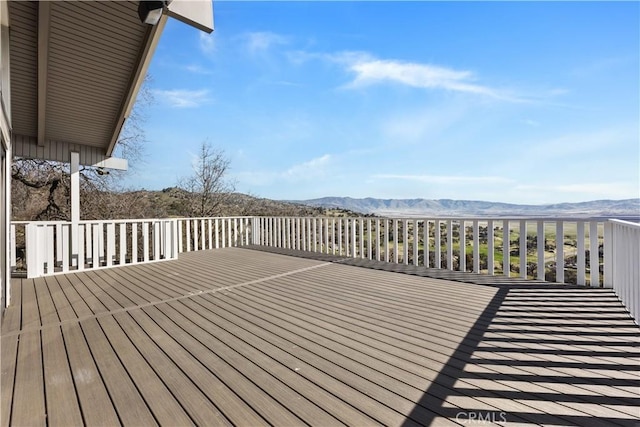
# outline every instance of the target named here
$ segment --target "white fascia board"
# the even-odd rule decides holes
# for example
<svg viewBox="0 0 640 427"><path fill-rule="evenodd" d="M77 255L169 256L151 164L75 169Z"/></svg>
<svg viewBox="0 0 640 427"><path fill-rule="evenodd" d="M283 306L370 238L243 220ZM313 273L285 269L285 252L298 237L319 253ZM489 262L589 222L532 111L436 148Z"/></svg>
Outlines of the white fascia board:
<svg viewBox="0 0 640 427"><path fill-rule="evenodd" d="M211 33L214 29L213 4L211 0L173 0L168 7L168 12L169 16L207 33Z"/></svg>
<svg viewBox="0 0 640 427"><path fill-rule="evenodd" d="M111 169L124 170L128 170L128 163L127 159L118 158L114 157L109 157L90 166L100 168Z"/></svg>

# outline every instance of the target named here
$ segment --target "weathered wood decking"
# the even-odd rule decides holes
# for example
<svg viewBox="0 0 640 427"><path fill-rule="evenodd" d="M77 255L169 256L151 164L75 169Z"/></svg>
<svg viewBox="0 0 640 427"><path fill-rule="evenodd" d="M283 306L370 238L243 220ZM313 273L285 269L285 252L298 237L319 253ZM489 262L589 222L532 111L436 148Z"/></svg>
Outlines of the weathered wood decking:
<svg viewBox="0 0 640 427"><path fill-rule="evenodd" d="M609 289L583 289L486 279L484 285L429 278L424 269L393 266L411 275L350 266L355 260L308 259L246 249L231 248L182 254L179 260L13 282L14 303L6 312L2 327L1 425L191 425L434 425L471 424L471 418L524 425L637 425L640 419L640 331ZM366 262L366 267L387 268L382 263ZM463 280L478 281L467 274Z"/></svg>

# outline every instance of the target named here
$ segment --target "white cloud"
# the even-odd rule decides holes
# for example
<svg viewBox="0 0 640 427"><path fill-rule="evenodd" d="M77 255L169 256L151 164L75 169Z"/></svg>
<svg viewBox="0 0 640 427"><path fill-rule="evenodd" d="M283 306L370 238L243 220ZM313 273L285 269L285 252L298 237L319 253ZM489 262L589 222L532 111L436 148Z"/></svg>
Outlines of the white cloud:
<svg viewBox="0 0 640 427"><path fill-rule="evenodd" d="M470 106L469 103L457 103L455 104L439 105L433 108L421 109L412 109L408 111L390 113L382 118L380 124L380 129L387 139L391 141L396 145L405 142L422 142L427 141L434 142L435 139L439 138L450 128L463 119Z"/></svg>
<svg viewBox="0 0 640 427"><path fill-rule="evenodd" d="M379 59L368 53L356 51L346 51L330 54L317 53L301 51L294 51L286 53L290 62L298 65L310 60L322 60L342 65L348 72L356 75L351 81L343 87L354 89L382 83L394 83L421 89L434 90L443 90L484 96L511 102L531 102L534 98L517 95L508 90L496 88L478 82L476 76L472 71L455 69L439 65L410 62L392 59Z"/></svg>
<svg viewBox="0 0 640 427"><path fill-rule="evenodd" d="M372 178L379 179L386 179L412 181L424 183L439 184L472 184L476 183L489 184L507 183L512 181L506 178L495 176L467 176L445 175L422 175L400 174L377 174L372 176Z"/></svg>
<svg viewBox="0 0 640 427"><path fill-rule="evenodd" d="M243 35L246 48L250 54L256 54L267 51L273 46L287 44L289 40L285 37L271 32L251 32Z"/></svg>
<svg viewBox="0 0 640 427"><path fill-rule="evenodd" d="M205 89L199 90L154 90L153 93L159 99L169 104L170 106L178 108L190 108L197 107L209 101L208 95L209 91Z"/></svg>
<svg viewBox="0 0 640 427"><path fill-rule="evenodd" d="M563 193L561 200L579 200L612 199L622 199L635 198L639 197L639 186L632 183L620 181L621 182L590 182L572 183L556 185L552 184L546 185L537 184L531 185L525 184L516 186L515 190L520 191L524 191L530 194L541 193L547 195L557 193Z"/></svg>
<svg viewBox="0 0 640 427"><path fill-rule="evenodd" d="M524 147L522 155L531 160L537 158L545 158L543 159L566 157L574 155L583 155L587 153L613 149L622 146L633 147L635 143L637 148L638 135L637 124L633 123L603 129L569 133L557 137L539 141L530 141L520 146Z"/></svg>
<svg viewBox="0 0 640 427"><path fill-rule="evenodd" d="M387 82L395 83L422 89L437 89L485 96L515 102L525 101L505 91L478 83L475 74L468 70L459 70L438 65L411 62L389 59L379 59L365 52L346 52L333 54L317 54L301 52L296 52L289 55L290 60L295 63L299 63L312 59L322 59L341 64L351 73L355 75L354 79L345 86L349 88L357 88Z"/></svg>
<svg viewBox="0 0 640 427"><path fill-rule="evenodd" d="M316 177L324 174L326 166L327 166L332 158L328 153L322 156L293 166L283 173L284 177L292 179L305 179L311 177Z"/></svg>
<svg viewBox="0 0 640 427"><path fill-rule="evenodd" d="M198 64L192 64L185 66L185 69L190 72L196 74L211 74L211 71Z"/></svg>
<svg viewBox="0 0 640 427"><path fill-rule="evenodd" d="M210 35L203 32L199 32L199 46L201 51L206 54L211 54L216 50L215 41L213 31Z"/></svg>
<svg viewBox="0 0 640 427"><path fill-rule="evenodd" d="M525 119L521 122L527 125L532 127L536 127L540 126L540 123L537 121L530 119Z"/></svg>
<svg viewBox="0 0 640 427"><path fill-rule="evenodd" d="M294 182L315 179L326 175L326 170L333 159L332 155L326 154L325 155L294 165L283 171L262 171L258 170L239 172L234 175L238 180L246 184L256 186L265 186L272 185L279 182Z"/></svg>

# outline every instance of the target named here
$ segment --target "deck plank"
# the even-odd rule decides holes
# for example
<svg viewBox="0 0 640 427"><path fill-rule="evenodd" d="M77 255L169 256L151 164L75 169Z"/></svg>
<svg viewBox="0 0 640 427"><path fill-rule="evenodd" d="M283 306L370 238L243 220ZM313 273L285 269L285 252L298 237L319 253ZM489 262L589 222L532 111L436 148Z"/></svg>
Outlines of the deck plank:
<svg viewBox="0 0 640 427"><path fill-rule="evenodd" d="M163 334L154 334L153 340L129 313L122 313L114 315L115 319L137 349L157 375L168 388L196 425L211 425L228 426L232 425L212 402L168 355L162 350L164 340L171 339Z"/></svg>
<svg viewBox="0 0 640 427"><path fill-rule="evenodd" d="M366 396L363 392L355 390L336 380L330 375L317 369L301 360L289 351L260 336L260 326L250 331L244 332L232 323L217 317L218 312L227 307L223 305L217 307L216 313L210 314L206 318L217 318L216 322L224 325L225 329L234 331L241 340L258 349L267 356L283 365L297 374L303 384L311 385L312 395L315 393L314 401L317 405L330 412L344 423L350 425L369 425L380 424L365 410L369 409L373 412L384 412L374 400ZM192 302L188 301L184 303L197 310ZM207 322L209 329L214 327ZM305 390L297 389L302 394ZM358 405L366 407L359 409ZM289 385L298 384L289 382Z"/></svg>
<svg viewBox="0 0 640 427"><path fill-rule="evenodd" d="M189 352L180 345L173 336L162 329L159 323L165 324L163 316L158 316L157 309L153 308L130 313L134 317L154 341L162 343L162 348L167 354L200 389L206 395L216 397L215 403L221 413L235 425L255 426L267 425L266 421L250 406L239 397L229 385L224 383L216 374L212 372Z"/></svg>
<svg viewBox="0 0 640 427"><path fill-rule="evenodd" d="M196 308L193 301L184 301L183 304L188 305L198 312L202 311L201 318L194 320L201 324L207 324L207 330L223 327L235 334L245 342L254 342L258 338L275 346L283 352L294 350L291 361L287 366L309 366L317 370L318 381L322 384L322 376L327 375L354 389L350 392L334 395L349 403L351 399L358 400L358 394L355 390L378 399L376 411L366 413L375 418L393 417L394 411L400 414L403 407L405 413L403 417L405 424L410 425L410 421L405 419L409 412L415 408L415 403L390 392L389 388L393 391L392 381L387 382L381 387L372 382L371 376L381 375L381 372L368 371L367 382L352 373L362 375L361 363L357 362L350 364L343 359L336 362L338 358L334 352L325 348L318 350L320 346L315 347L316 353L309 351L304 347L313 346L309 341L305 342L298 337L287 335L288 339L282 338L283 332L279 328L275 328L277 332L273 333L274 328L265 322L240 310L236 311L229 305L217 300L215 305L202 302L202 307L211 310L207 312ZM322 401L316 397L315 402L331 408L331 403ZM420 389L414 389L414 397L419 398L422 393ZM209 323L214 317L221 316L215 320L220 326ZM354 420L342 419L345 423L350 424ZM403 384L395 382L396 387L401 389ZM280 327L284 329L288 327L281 322ZM263 344L255 344L258 348L262 348ZM238 317L228 316L232 313ZM355 357L362 356L358 353ZM385 404L390 409L385 409ZM226 342L231 339L227 337ZM366 408L360 411L365 412ZM310 379L315 383L315 379Z"/></svg>
<svg viewBox="0 0 640 427"><path fill-rule="evenodd" d="M22 308L22 279L11 279L11 303L9 307L5 308L2 320L2 335L11 332L19 331L21 326Z"/></svg>
<svg viewBox="0 0 640 427"><path fill-rule="evenodd" d="M67 426L82 425L83 421L69 364L60 328L49 328L42 331L42 345L44 369L44 380L46 392L47 414L47 422L52 425Z"/></svg>
<svg viewBox="0 0 640 427"><path fill-rule="evenodd" d="M611 290L568 287L452 272L310 254L300 257L235 248L183 253L177 260L80 272L38 279L13 280L13 303L2 322L1 427L31 420L53 424L270 425L453 425L460 413L504 414L512 425L539 425L630 426L640 422L640 333Z"/></svg>
<svg viewBox="0 0 640 427"><path fill-rule="evenodd" d="M15 387L13 395L11 415L11 424L19 426L44 425L46 421L46 415L42 361L42 352L40 335L39 331L23 333L20 337L16 367Z"/></svg>
<svg viewBox="0 0 640 427"><path fill-rule="evenodd" d="M0 358L2 366L0 381L0 426L4 427L8 426L10 422L16 372L15 373L17 359L19 335L1 336L0 349Z"/></svg>
<svg viewBox="0 0 640 427"><path fill-rule="evenodd" d="M74 304L76 308L76 312L80 315L94 314L107 312L108 308L90 291L83 281L82 273L77 273L73 274L68 274L63 276L73 291L76 292L81 299ZM90 311L90 313L82 309L84 304ZM70 296L69 300L73 302L76 299Z"/></svg>
<svg viewBox="0 0 640 427"><path fill-rule="evenodd" d="M22 316L21 329L37 328L37 327L41 326L39 309L35 289L35 280L21 280L22 298Z"/></svg>
<svg viewBox="0 0 640 427"><path fill-rule="evenodd" d="M113 318L100 318L99 323L122 363L153 413L155 418L160 425L172 425L181 426L194 425L191 419L177 401L169 389L156 374Z"/></svg>
<svg viewBox="0 0 640 427"><path fill-rule="evenodd" d="M230 363L218 355L214 348L209 348L192 336L197 325L188 321L178 324L174 323L179 317L175 315L175 311L164 312L164 305L146 310L148 314L152 316L159 326L176 339L183 348L193 354L201 355L197 360L213 373L243 401L270 424L291 425L299 425L301 421L278 403L271 396L242 374L234 366L233 361ZM244 419L242 407L229 408L229 417L234 424L238 422L233 419L234 414L241 415L240 422L251 424L253 421Z"/></svg>
<svg viewBox="0 0 640 427"><path fill-rule="evenodd" d="M47 278L45 277L34 280L34 286L38 303L38 308L42 326L43 325L59 322L60 319L55 305L48 287Z"/></svg>
<svg viewBox="0 0 640 427"><path fill-rule="evenodd" d="M61 320L69 320L73 318L73 316L78 317L84 317L92 315L94 312L81 295L78 290L69 279L71 277L75 277L75 275L69 274L64 275L57 275L50 278L51 279L56 280L60 289L66 298L74 315L72 316L70 311L68 311L69 315L61 315Z"/></svg>
<svg viewBox="0 0 640 427"><path fill-rule="evenodd" d="M58 321L65 321L77 318L77 315L62 289L58 280L58 276L50 276L45 278L45 280L55 307L57 313ZM51 321L43 322L45 324L50 322L54 323L57 320L53 317Z"/></svg>
<svg viewBox="0 0 640 427"><path fill-rule="evenodd" d="M108 392L85 340L81 327L77 324L64 324L62 328L70 365L84 421L94 425L110 426L120 424L120 421Z"/></svg>
<svg viewBox="0 0 640 427"><path fill-rule="evenodd" d="M290 385L293 381L299 381L300 377L285 366L266 356L256 348L249 345L243 340L204 318L198 313L201 309L197 306L187 307L174 303L159 308L182 326L199 325L197 329L191 328L191 334L201 342L206 343L210 346L210 351L215 351L220 357L281 404L269 409L276 409L270 418L277 424L285 420L289 411L293 413L306 423L324 425L341 425L338 420L323 410L315 403L295 391ZM298 418L290 418L293 424L300 424ZM296 402L295 406L290 404Z"/></svg>
<svg viewBox="0 0 640 427"><path fill-rule="evenodd" d="M111 347L98 323L94 318L81 323L90 350L93 356L102 379L108 391L119 418L124 425L157 425L156 421L147 405Z"/></svg>

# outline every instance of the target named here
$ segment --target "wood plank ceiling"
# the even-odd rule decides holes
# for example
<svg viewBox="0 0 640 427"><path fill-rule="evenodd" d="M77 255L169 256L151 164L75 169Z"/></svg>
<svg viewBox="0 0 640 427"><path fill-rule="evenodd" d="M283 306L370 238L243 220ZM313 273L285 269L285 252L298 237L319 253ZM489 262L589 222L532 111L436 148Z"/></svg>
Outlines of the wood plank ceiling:
<svg viewBox="0 0 640 427"><path fill-rule="evenodd" d="M109 156L120 130L140 61L144 55L153 27L140 23L137 13L138 1L65 1L55 2L9 1L10 22L11 112L14 137L36 141L40 147L50 143L72 144L95 147Z"/></svg>

